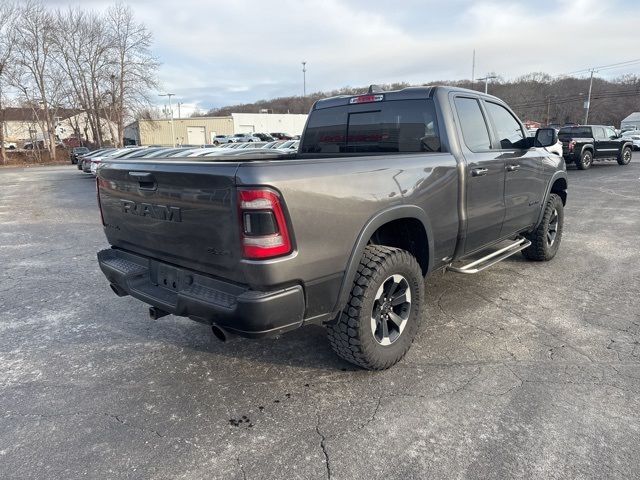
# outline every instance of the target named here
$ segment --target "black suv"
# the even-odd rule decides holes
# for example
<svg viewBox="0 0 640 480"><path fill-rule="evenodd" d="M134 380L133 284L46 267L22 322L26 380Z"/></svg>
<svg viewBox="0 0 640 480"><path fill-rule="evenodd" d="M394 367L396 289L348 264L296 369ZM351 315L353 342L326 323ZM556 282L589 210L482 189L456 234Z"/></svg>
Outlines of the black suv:
<svg viewBox="0 0 640 480"><path fill-rule="evenodd" d="M567 164L575 163L578 169L585 170L591 167L594 160L616 160L621 165L627 165L632 159L632 142L617 135L611 127L599 125L566 126L560 129L558 136L563 146L563 156Z"/></svg>

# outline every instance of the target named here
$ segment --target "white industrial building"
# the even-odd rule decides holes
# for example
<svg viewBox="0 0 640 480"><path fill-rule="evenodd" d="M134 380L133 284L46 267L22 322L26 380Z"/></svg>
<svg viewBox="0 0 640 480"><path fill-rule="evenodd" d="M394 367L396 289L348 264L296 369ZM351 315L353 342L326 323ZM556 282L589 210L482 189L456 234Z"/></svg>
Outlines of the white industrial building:
<svg viewBox="0 0 640 480"><path fill-rule="evenodd" d="M640 112L634 112L621 121L621 129L640 129Z"/></svg>
<svg viewBox="0 0 640 480"><path fill-rule="evenodd" d="M234 113L233 113L229 116L217 117L194 117L173 119L173 128L176 144L200 145L214 143L215 135L232 135L236 133L284 133L292 135L301 135L307 119L307 114ZM140 119L126 126L125 131L125 141L130 144L171 146L174 142L170 119L155 120L149 119Z"/></svg>

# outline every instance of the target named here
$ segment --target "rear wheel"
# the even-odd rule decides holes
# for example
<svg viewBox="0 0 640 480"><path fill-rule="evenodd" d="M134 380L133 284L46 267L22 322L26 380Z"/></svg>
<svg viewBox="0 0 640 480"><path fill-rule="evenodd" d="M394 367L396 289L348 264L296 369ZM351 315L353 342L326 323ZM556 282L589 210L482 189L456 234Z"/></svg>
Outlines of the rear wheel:
<svg viewBox="0 0 640 480"><path fill-rule="evenodd" d="M617 161L619 165L627 165L630 163L632 156L632 152L630 147L625 147L618 156Z"/></svg>
<svg viewBox="0 0 640 480"><path fill-rule="evenodd" d="M417 333L421 316L424 293L422 271L415 258L408 252L400 249L382 246L371 245L366 247L359 265L347 305L335 323L328 325L328 338L333 349L340 357L365 369L378 370L389 368L400 360L409 349Z"/></svg>
<svg viewBox="0 0 640 480"><path fill-rule="evenodd" d="M589 150L585 150L582 154L580 158L581 159L576 160L576 164L578 168L578 169L583 170L589 169L591 166L593 162L593 155L591 151Z"/></svg>
<svg viewBox="0 0 640 480"><path fill-rule="evenodd" d="M563 209L563 204L559 195L551 193L546 205L542 220L536 229L525 237L531 241L531 245L522 251L525 258L536 261L547 261L552 259L556 255L562 237L564 216Z"/></svg>

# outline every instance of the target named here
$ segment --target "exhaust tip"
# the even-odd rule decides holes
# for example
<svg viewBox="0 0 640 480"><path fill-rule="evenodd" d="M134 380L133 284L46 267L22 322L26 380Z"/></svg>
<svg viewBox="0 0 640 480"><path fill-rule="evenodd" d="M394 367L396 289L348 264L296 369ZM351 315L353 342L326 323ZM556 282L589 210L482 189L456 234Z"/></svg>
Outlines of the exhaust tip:
<svg viewBox="0 0 640 480"><path fill-rule="evenodd" d="M221 341L225 343L227 339L227 335L225 331L219 327L215 325L212 325L212 331L215 337L219 339Z"/></svg>
<svg viewBox="0 0 640 480"><path fill-rule="evenodd" d="M123 297L128 295L128 293L123 289L119 286L111 282L110 287L115 294L119 297Z"/></svg>
<svg viewBox="0 0 640 480"><path fill-rule="evenodd" d="M169 315L169 313L163 310L156 307L150 307L149 310L149 315L151 319L156 320L165 316Z"/></svg>

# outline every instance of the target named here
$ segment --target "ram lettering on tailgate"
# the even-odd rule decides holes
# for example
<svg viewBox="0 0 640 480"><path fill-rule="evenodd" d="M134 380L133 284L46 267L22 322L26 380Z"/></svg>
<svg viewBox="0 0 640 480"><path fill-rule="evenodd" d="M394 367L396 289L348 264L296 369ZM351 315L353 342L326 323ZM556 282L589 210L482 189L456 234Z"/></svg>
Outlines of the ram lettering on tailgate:
<svg viewBox="0 0 640 480"><path fill-rule="evenodd" d="M179 207L155 204L147 203L138 203L130 200L120 199L121 209L123 213L146 217L149 217L160 220L174 222L181 222L181 210Z"/></svg>

